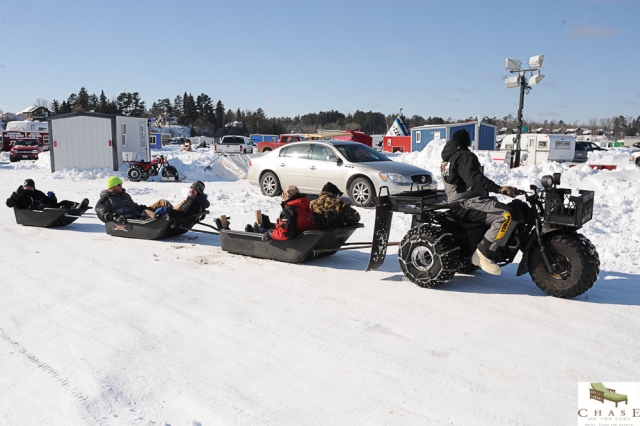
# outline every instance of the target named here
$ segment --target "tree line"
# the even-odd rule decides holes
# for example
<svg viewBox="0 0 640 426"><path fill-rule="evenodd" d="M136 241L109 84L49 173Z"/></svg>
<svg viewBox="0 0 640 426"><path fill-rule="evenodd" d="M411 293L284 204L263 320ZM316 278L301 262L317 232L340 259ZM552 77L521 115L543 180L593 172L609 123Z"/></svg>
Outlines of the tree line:
<svg viewBox="0 0 640 426"><path fill-rule="evenodd" d="M262 107L255 110L226 108L221 100L215 102L213 98L204 93L194 96L185 92L172 100L167 98L154 101L149 108L138 92L124 92L109 100L102 89L100 95L90 94L83 86L78 93L73 93L63 102L54 99L49 107L47 100L38 99L36 104L46 106L55 114L88 111L137 117L155 118L159 124L167 124L175 120L178 124L191 127L192 136L221 136L225 134L235 134L248 135L253 133L272 134L295 133L315 133L318 129L337 130L359 130L368 134L385 134L397 115L370 111L366 112L358 110L354 113L345 114L334 110L287 117L268 117ZM601 131L619 138L628 135L632 136L640 133L640 116L636 118L620 116L601 119L592 119L585 123L546 120L542 122L524 119L523 123L529 130L540 129L544 133L554 133L559 129L563 131L569 128L590 129L593 135ZM408 127L436 124L446 124L470 121L475 121L475 117L460 119L414 115L406 119ZM516 127L516 119L510 114L501 119L487 116L483 117L483 122L512 130ZM229 125L234 122L241 122L241 126Z"/></svg>

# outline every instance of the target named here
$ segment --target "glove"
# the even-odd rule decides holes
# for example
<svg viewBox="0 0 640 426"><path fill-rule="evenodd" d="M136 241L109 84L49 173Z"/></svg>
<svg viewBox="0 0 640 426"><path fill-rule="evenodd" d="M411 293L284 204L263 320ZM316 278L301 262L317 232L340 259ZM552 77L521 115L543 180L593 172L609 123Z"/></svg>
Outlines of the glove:
<svg viewBox="0 0 640 426"><path fill-rule="evenodd" d="M6 202L7 207L11 207L9 208L16 206L18 201L18 195L14 192L9 198Z"/></svg>
<svg viewBox="0 0 640 426"><path fill-rule="evenodd" d="M53 191L48 191L47 195L48 199L49 197L50 199L55 197L55 195Z"/></svg>
<svg viewBox="0 0 640 426"><path fill-rule="evenodd" d="M268 242L272 240L271 231L267 231L269 232L266 232L262 235L261 240L264 242Z"/></svg>
<svg viewBox="0 0 640 426"><path fill-rule="evenodd" d="M30 209L33 210L43 210L44 208L44 206L42 202L38 200L34 200L31 204Z"/></svg>
<svg viewBox="0 0 640 426"><path fill-rule="evenodd" d="M504 186L500 188L499 191L501 194L506 195L512 198L514 198L516 195L517 188L509 186Z"/></svg>
<svg viewBox="0 0 640 426"><path fill-rule="evenodd" d="M125 216L121 215L114 215L114 222L119 223L117 224L123 225L127 223Z"/></svg>
<svg viewBox="0 0 640 426"><path fill-rule="evenodd" d="M24 191L24 190L23 186L21 186L16 190L16 194L19 196L23 195Z"/></svg>
<svg viewBox="0 0 640 426"><path fill-rule="evenodd" d="M161 207L155 210L154 214L154 218L156 218L162 215L164 215L168 214L168 211L169 209L166 205L165 207Z"/></svg>

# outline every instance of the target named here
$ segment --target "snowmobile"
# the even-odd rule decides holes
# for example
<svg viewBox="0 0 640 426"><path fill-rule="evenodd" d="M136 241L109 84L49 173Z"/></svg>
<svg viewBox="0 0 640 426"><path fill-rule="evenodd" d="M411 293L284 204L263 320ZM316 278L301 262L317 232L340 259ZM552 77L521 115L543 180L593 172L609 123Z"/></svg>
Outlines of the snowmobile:
<svg viewBox="0 0 640 426"><path fill-rule="evenodd" d="M596 249L590 241L577 231L593 217L594 191L579 191L579 195L573 196L570 189L556 188L560 183L560 172L550 176L545 176L541 178L542 189L532 184L529 191L517 190L517 196L524 196L526 202L519 199L513 199L509 205L513 219L517 224L497 264L503 266L512 263L519 252L523 254L516 275L520 276L527 273L541 290L552 296L563 298L571 298L581 295L591 288L598 278L600 262ZM367 270L377 269L384 260L393 210L413 215L411 228L398 245L398 259L403 273L409 280L422 287L431 288L442 286L453 278L456 273L471 273L478 269L470 260L488 227L483 224L462 222L450 212L444 191L419 190L393 195L379 196L377 200L374 242Z"/></svg>
<svg viewBox="0 0 640 426"><path fill-rule="evenodd" d="M185 179L186 175L180 178L177 169L173 166L170 165L165 155L158 155L153 157L151 161L139 161L125 162L129 167L127 174L129 180L134 182L145 181L151 176L157 176L161 170L162 176L162 181L173 181L177 182Z"/></svg>

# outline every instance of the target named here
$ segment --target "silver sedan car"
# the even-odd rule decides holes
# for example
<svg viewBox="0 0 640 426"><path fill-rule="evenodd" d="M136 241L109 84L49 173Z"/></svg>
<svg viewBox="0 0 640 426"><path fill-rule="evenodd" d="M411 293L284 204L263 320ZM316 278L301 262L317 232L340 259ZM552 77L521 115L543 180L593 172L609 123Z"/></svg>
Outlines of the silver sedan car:
<svg viewBox="0 0 640 426"><path fill-rule="evenodd" d="M251 184L260 186L263 194L269 196L278 196L284 187L295 184L304 194L318 194L327 182L332 182L343 192L349 196L353 204L366 207L373 205L379 190L382 186L388 187L390 193L397 193L409 190L413 184L413 188L436 189L437 185L429 171L414 166L392 161L383 154L361 143L330 140L332 141L307 141L286 145L257 158L252 158L249 165L248 179Z"/></svg>

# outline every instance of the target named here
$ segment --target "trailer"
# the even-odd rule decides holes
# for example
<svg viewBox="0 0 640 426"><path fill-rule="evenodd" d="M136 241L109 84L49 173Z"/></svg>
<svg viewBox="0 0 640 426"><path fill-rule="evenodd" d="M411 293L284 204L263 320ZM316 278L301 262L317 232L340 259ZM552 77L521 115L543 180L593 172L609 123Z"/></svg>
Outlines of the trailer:
<svg viewBox="0 0 640 426"><path fill-rule="evenodd" d="M97 113L80 112L53 116L49 118L50 138L52 142L51 150L51 172L64 168L90 169L99 168L107 168L117 172L124 164L123 153L128 153L135 158L145 161L150 161L151 157L147 119L143 118Z"/></svg>
<svg viewBox="0 0 640 426"><path fill-rule="evenodd" d="M523 166L540 164L546 161L569 162L577 161L575 158L576 142L574 137L570 135L560 134L538 134L528 133L521 135L520 146L521 151L520 164ZM516 135L508 135L501 141L500 151L511 151L515 149L515 142ZM579 159L586 162L586 155L584 160Z"/></svg>

